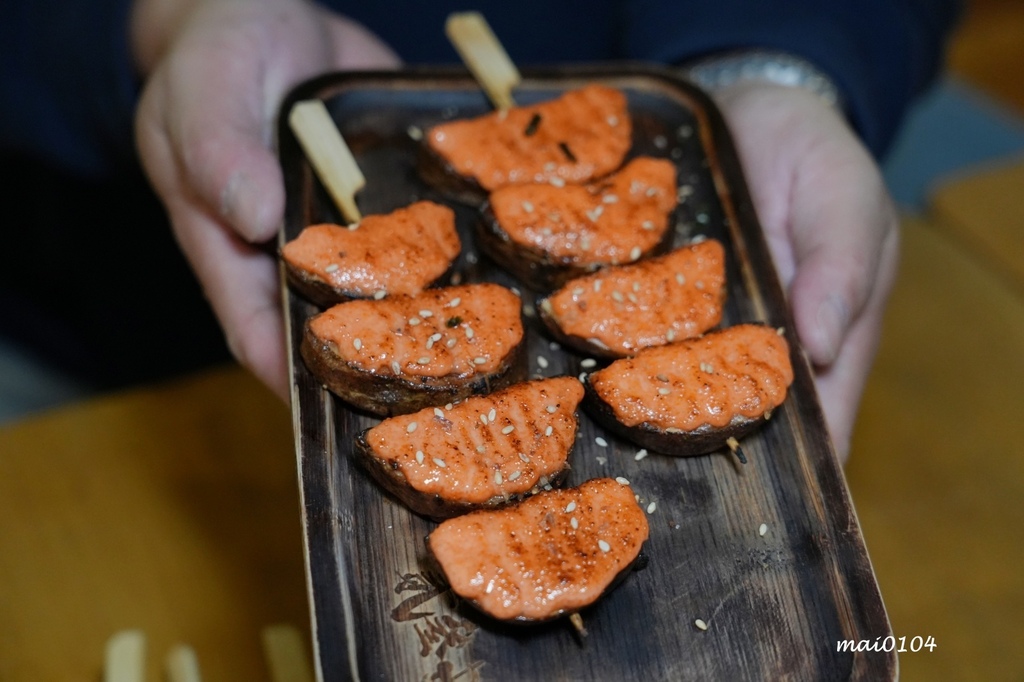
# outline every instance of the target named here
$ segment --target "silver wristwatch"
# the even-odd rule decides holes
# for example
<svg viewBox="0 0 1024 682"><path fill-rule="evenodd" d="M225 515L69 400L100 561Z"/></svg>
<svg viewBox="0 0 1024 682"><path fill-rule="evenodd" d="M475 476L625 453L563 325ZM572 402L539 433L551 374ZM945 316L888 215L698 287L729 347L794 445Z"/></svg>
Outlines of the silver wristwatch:
<svg viewBox="0 0 1024 682"><path fill-rule="evenodd" d="M835 84L827 75L809 61L785 52L752 49L721 53L701 59L683 66L685 76L697 85L711 93L741 82L760 82L804 89L812 92L837 109L843 110L842 96Z"/></svg>

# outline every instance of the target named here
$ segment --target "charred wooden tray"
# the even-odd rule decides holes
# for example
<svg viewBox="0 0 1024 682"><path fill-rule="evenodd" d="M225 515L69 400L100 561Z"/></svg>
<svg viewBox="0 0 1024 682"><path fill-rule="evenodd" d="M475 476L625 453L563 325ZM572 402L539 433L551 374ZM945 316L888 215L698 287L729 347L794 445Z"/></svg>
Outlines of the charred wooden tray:
<svg viewBox="0 0 1024 682"><path fill-rule="evenodd" d="M891 632L844 478L829 442L807 363L794 342L792 357L796 377L789 396L767 425L742 443L749 464L742 465L727 451L697 458L636 457L638 448L606 433L582 413L569 484L605 475L626 477L651 515L646 565L582 615L589 635L581 639L565 620L536 627L506 626L489 621L458 601L426 567L424 538L434 526L382 492L352 459L354 436L376 420L348 409L312 377L297 354L304 321L316 308L283 287L293 380L293 408L317 674L323 680L644 680L895 679L895 654L839 650L839 641L883 638ZM720 239L727 248L728 297L722 326L755 320L791 330L793 326L731 142L719 113L703 93L660 68L632 67L527 71L515 97L519 103L535 102L595 80L626 91L635 126L633 153L667 157L677 165L681 202L674 217L678 243L703 235ZM477 254L471 235L477 209L455 204L422 183L414 170L421 132L437 122L488 112L489 105L476 83L462 71L435 71L327 76L304 84L292 93L282 111L301 99L323 99L366 174L367 186L357 199L364 214L387 212L423 197L454 206L465 248L456 268L462 281L493 280L522 291L533 375L580 374L583 358L550 343L529 304L534 294ZM306 224L341 219L285 124L277 132L288 198L282 240L293 239Z"/></svg>

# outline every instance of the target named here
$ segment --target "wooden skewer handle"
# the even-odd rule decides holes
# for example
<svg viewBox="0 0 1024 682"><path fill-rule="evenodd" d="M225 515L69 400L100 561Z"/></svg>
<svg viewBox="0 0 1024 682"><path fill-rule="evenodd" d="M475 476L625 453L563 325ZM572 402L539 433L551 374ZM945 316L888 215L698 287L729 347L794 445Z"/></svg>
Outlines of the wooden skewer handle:
<svg viewBox="0 0 1024 682"><path fill-rule="evenodd" d="M145 657L146 639L144 634L139 630L124 630L116 633L108 639L105 650L104 673L103 682L143 682L145 670Z"/></svg>
<svg viewBox="0 0 1024 682"><path fill-rule="evenodd" d="M355 194L365 186L365 179L348 147L334 123L323 102L319 100L306 100L295 104L289 114L289 124L318 176L342 212L345 219L351 223L359 222L362 217L356 205Z"/></svg>
<svg viewBox="0 0 1024 682"><path fill-rule="evenodd" d="M506 110L514 106L512 89L520 83L520 75L514 64L482 15L478 12L463 12L450 14L445 25L446 34L467 66L481 85L496 108L500 110Z"/></svg>
<svg viewBox="0 0 1024 682"><path fill-rule="evenodd" d="M197 657L193 649L186 645L177 645L170 651L166 660L166 675L169 682L201 682L201 676Z"/></svg>
<svg viewBox="0 0 1024 682"><path fill-rule="evenodd" d="M263 650L270 673L272 682L313 682L314 678L308 657L309 653L298 630L293 626L285 624L267 626L262 633Z"/></svg>

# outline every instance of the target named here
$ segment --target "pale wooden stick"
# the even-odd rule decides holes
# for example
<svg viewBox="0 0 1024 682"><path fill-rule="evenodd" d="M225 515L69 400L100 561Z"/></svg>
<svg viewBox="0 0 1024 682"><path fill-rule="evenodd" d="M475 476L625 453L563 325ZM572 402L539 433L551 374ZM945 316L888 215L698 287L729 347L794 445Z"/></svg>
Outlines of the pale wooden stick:
<svg viewBox="0 0 1024 682"><path fill-rule="evenodd" d="M116 633L107 640L105 649L104 670L103 682L143 682L144 676L146 639L144 633L140 630L124 630Z"/></svg>
<svg viewBox="0 0 1024 682"><path fill-rule="evenodd" d="M569 618L570 622L574 629L581 638L586 638L588 634L581 616L578 612L570 614Z"/></svg>
<svg viewBox="0 0 1024 682"><path fill-rule="evenodd" d="M176 645L169 653L166 660L165 671L169 682L202 682L197 658L193 649L186 645Z"/></svg>
<svg viewBox="0 0 1024 682"><path fill-rule="evenodd" d="M308 657L309 653L297 628L287 624L279 624L265 627L262 632L263 649L272 682L313 682L314 679Z"/></svg>
<svg viewBox="0 0 1024 682"><path fill-rule="evenodd" d="M322 101L318 100L308 100L295 103L289 115L289 125L297 137L306 155L317 174L337 204L346 220L352 223L359 222L362 217L355 203L355 194L365 186L365 179L355 160Z"/></svg>
<svg viewBox="0 0 1024 682"><path fill-rule="evenodd" d="M450 14L445 25L446 34L467 66L481 85L496 108L500 110L507 110L515 105L511 92L520 82L520 74L503 47L480 12L463 12Z"/></svg>

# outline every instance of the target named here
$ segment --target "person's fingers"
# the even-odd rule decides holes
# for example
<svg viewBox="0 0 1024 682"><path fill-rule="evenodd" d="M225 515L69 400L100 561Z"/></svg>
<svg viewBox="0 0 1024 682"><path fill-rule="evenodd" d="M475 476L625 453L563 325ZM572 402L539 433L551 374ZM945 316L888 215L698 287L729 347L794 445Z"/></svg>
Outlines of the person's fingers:
<svg viewBox="0 0 1024 682"><path fill-rule="evenodd" d="M271 148L277 108L287 89L301 79L334 68L390 68L399 64L396 55L383 43L360 25L322 10L312 15L323 18L323 24L314 25L308 16L293 17L272 27L247 30L242 17L233 18L242 27L225 39L210 42L204 35L185 43L162 74L165 91L182 95L174 100L175 116L167 120L167 133L179 164L187 176L183 183L247 241L257 243L270 239L278 228L283 209L283 184L277 159ZM210 62L221 66L210 70Z"/></svg>
<svg viewBox="0 0 1024 682"><path fill-rule="evenodd" d="M278 163L270 148L270 132L264 107L258 64L231 64L233 43L227 40L224 46L185 53L159 68L140 105L140 116L158 117L173 154L172 163L183 173L179 187L190 192L216 215L250 242L263 242L272 237L283 213L283 186ZM196 78L210 61L226 65Z"/></svg>
<svg viewBox="0 0 1024 682"><path fill-rule="evenodd" d="M882 257L878 270L879 276L863 313L850 328L845 341L834 362L827 367L819 368L816 374L816 385L823 410L840 461L846 460L859 403L877 347L880 336L886 299L895 279L899 250L899 230L893 230L887 236L882 251Z"/></svg>
<svg viewBox="0 0 1024 682"><path fill-rule="evenodd" d="M246 243L192 195L182 183L187 178L176 170L175 155L169 138L164 134L157 114L140 110L140 118L138 142L141 155L147 160L152 182L165 201L175 236L190 263L225 334L228 345L234 356L285 400L288 394L283 325L279 303L278 276L274 261L261 250ZM146 106L159 107L161 98L155 97Z"/></svg>
<svg viewBox="0 0 1024 682"><path fill-rule="evenodd" d="M209 216L189 205L171 203L170 211L178 240L187 256L224 331L228 345L234 356L284 399L288 397L288 387L284 331L280 302L278 271L274 261L261 250L246 243L213 216Z"/></svg>
<svg viewBox="0 0 1024 682"><path fill-rule="evenodd" d="M381 70L398 68L401 64L401 59L390 47L362 25L326 10L322 10L324 25L332 37L334 67L349 70Z"/></svg>
<svg viewBox="0 0 1024 682"><path fill-rule="evenodd" d="M848 331L860 316L876 287L883 248L896 228L895 213L881 180L870 159L855 141L830 140L820 156L806 159L798 169L792 190L793 203L790 224L796 269L788 292L801 341L812 360L823 367L832 364L840 352Z"/></svg>
<svg viewBox="0 0 1024 682"><path fill-rule="evenodd" d="M821 405L838 453L845 459L860 397L878 341L884 305L894 278L898 247L898 228L896 214L877 167L840 115L806 92L772 86L736 86L718 96L737 145L758 214L789 301L801 345L813 363Z"/></svg>

